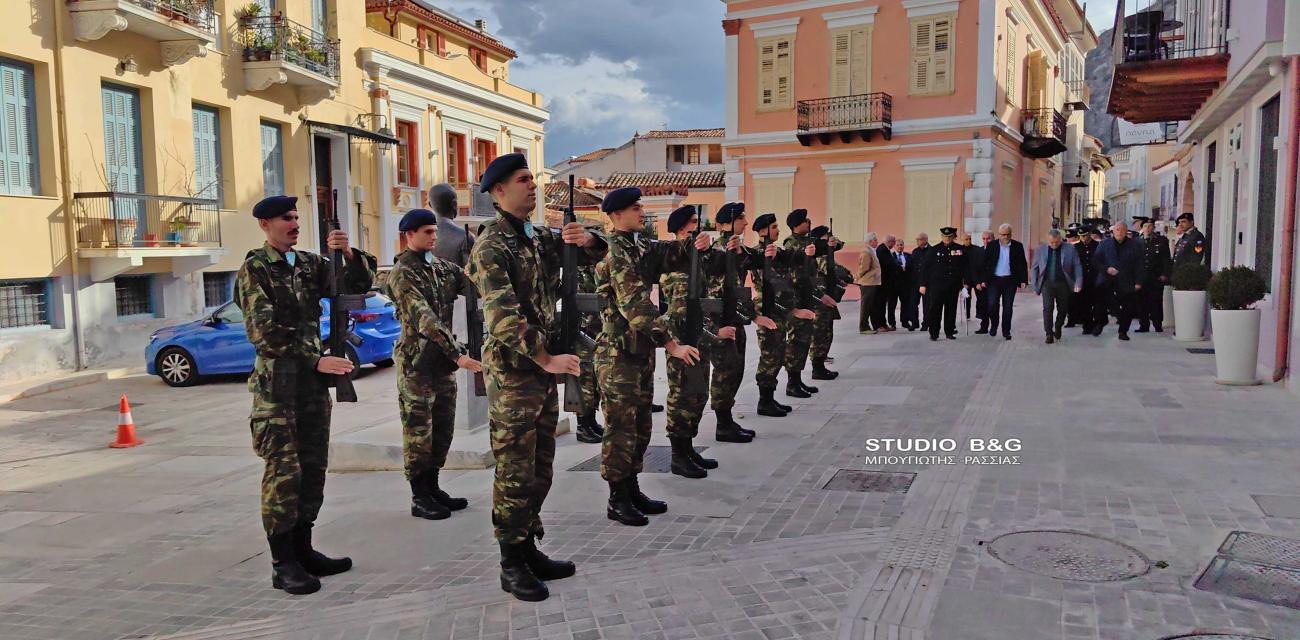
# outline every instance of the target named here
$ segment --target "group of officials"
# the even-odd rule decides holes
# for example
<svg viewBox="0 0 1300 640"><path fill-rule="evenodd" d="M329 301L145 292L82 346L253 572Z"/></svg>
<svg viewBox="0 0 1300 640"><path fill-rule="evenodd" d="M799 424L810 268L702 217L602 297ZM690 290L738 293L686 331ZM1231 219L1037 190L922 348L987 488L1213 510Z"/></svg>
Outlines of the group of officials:
<svg viewBox="0 0 1300 640"><path fill-rule="evenodd" d="M603 233L572 221L558 231L531 223L538 188L522 154L509 154L494 159L481 178L480 189L492 196L498 215L479 230L466 259L456 260L437 239L441 232L469 236L448 220L455 215L455 191L439 185L429 195L442 217L426 209L411 210L398 223L403 247L384 283L403 331L394 348L406 475L412 493L411 515L437 521L468 505L439 487L439 472L450 448L457 392L455 373L462 368L485 376L495 468L491 518L500 549L501 587L521 600L538 601L550 595L544 582L573 576L575 564L546 557L536 545L546 532L539 514L552 482L558 415L557 375L581 382L584 410L578 421L581 440L601 442L601 476L609 485L608 519L638 527L669 506L644 494L637 480L650 439L655 349L663 348L669 372L668 427L674 475L700 479L719 464L700 455L692 445L706 405L712 403L719 443L749 443L757 434L735 422L732 411L745 366L746 325L756 324L761 355L756 376L761 416L783 417L794 408L776 401L777 376L785 368L787 396L806 399L819 390L801 378L810 358L813 380L832 380L839 374L827 368L839 296L851 277L833 261L841 244L826 227L813 228L806 210L793 210L784 220L792 235L779 245L781 226L773 213L756 216L757 247L741 243L749 223L743 203L728 203L716 214L717 240L698 230L702 222L693 206L680 207L669 216L670 240L656 241L643 236L644 217L638 188L617 189L601 203L609 222ZM331 558L313 549L311 531L322 504L332 404L328 391L330 377L351 374L353 362L323 349L319 325L320 303L337 283L340 295L369 292L376 275L376 257L351 246L342 230L330 231L325 246L342 261L295 249L300 229L294 196L264 198L253 210L267 242L249 253L237 276L236 298L258 358L248 384L254 397L250 423L255 451L265 462L260 507L272 560L272 586L297 595L320 590L320 578L350 570L350 558ZM562 254L566 245L577 253L583 288L597 297L599 310L582 321L584 330L597 334L592 352L570 354L558 340ZM478 358L451 331L454 304L461 295L481 300L485 339ZM706 299L732 300L736 306L723 312L712 306L702 319L689 311L702 293ZM651 287L657 285L667 313L651 300ZM594 422L597 403L604 412L605 428ZM742 284L747 274L755 285L752 294Z"/></svg>

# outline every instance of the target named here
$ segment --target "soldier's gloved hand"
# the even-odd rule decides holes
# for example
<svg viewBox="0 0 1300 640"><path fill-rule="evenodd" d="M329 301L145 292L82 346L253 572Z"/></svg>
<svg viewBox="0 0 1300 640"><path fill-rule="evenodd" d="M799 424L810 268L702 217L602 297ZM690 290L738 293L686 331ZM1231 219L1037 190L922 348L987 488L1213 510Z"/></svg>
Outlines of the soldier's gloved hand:
<svg viewBox="0 0 1300 640"><path fill-rule="evenodd" d="M712 246L712 240L707 233L698 233L694 244L696 249L700 251L706 251Z"/></svg>
<svg viewBox="0 0 1300 640"><path fill-rule="evenodd" d="M830 308L835 309L837 308L837 303L828 295L822 295L819 300L822 304Z"/></svg>
<svg viewBox="0 0 1300 640"><path fill-rule="evenodd" d="M812 310L804 309L797 309L793 311L792 315L796 318L804 320L811 320L815 318L815 314Z"/></svg>
<svg viewBox="0 0 1300 640"><path fill-rule="evenodd" d="M718 338L726 340L734 340L736 337L736 327L732 326L725 326L718 330L716 334Z"/></svg>
<svg viewBox="0 0 1300 640"><path fill-rule="evenodd" d="M816 256L816 247L814 244L810 244L805 248L804 252L806 256Z"/></svg>
<svg viewBox="0 0 1300 640"><path fill-rule="evenodd" d="M331 356L323 356L317 363L316 370L322 374L331 375L341 375L350 373L354 368L352 361L346 358Z"/></svg>
<svg viewBox="0 0 1300 640"><path fill-rule="evenodd" d="M592 237L581 223L576 221L568 223L563 227L561 235L562 239L565 243L585 246L591 242Z"/></svg>
<svg viewBox="0 0 1300 640"><path fill-rule="evenodd" d="M480 373L483 369L482 363L466 354L459 357L456 362L457 366L462 369L466 369L474 373Z"/></svg>
<svg viewBox="0 0 1300 640"><path fill-rule="evenodd" d="M581 362L577 355L554 355L546 354L539 363L547 373L560 375L567 374L576 376L581 374Z"/></svg>
<svg viewBox="0 0 1300 640"><path fill-rule="evenodd" d="M341 230L332 230L327 236L327 247L332 250L341 250L347 259L352 259L352 254L348 240L347 234Z"/></svg>
<svg viewBox="0 0 1300 640"><path fill-rule="evenodd" d="M739 251L741 247L740 236L738 235L732 235L728 242L726 249L729 251Z"/></svg>
<svg viewBox="0 0 1300 640"><path fill-rule="evenodd" d="M666 352L672 357L676 358L683 361L688 365L694 365L699 361L700 355L699 351L694 347L674 342L665 347Z"/></svg>
<svg viewBox="0 0 1300 640"><path fill-rule="evenodd" d="M776 323L769 317L760 315L753 320L755 324L760 327L767 330L775 330L777 327Z"/></svg>
<svg viewBox="0 0 1300 640"><path fill-rule="evenodd" d="M774 258L777 254L777 249L776 245L772 243L768 243L765 247L764 252L764 256L767 258Z"/></svg>

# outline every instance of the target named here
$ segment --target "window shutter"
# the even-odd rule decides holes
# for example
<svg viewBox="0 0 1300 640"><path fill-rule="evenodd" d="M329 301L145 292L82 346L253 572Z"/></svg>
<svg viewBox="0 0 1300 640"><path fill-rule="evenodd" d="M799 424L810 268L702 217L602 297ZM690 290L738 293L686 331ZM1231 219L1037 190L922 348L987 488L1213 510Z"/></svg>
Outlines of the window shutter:
<svg viewBox="0 0 1300 640"><path fill-rule="evenodd" d="M279 124L262 122L261 126L264 188L264 196L280 195L284 194L284 184L283 177L284 173L282 139L282 134Z"/></svg>
<svg viewBox="0 0 1300 640"><path fill-rule="evenodd" d="M832 36L832 48L830 96L836 97L852 95L851 86L852 69L851 56L852 35L850 30L845 29L835 32Z"/></svg>
<svg viewBox="0 0 1300 640"><path fill-rule="evenodd" d="M871 70L870 49L870 43L871 31L865 27L858 27L851 30L850 69L850 95L858 95L870 93L870 74Z"/></svg>
<svg viewBox="0 0 1300 640"><path fill-rule="evenodd" d="M791 211L792 207L792 179L777 179L755 180L755 193L757 204L756 211L761 212L779 213Z"/></svg>
<svg viewBox="0 0 1300 640"><path fill-rule="evenodd" d="M447 56L446 41L445 36L441 32L437 32L435 37L436 39L436 50L439 56Z"/></svg>
<svg viewBox="0 0 1300 640"><path fill-rule="evenodd" d="M951 223L951 187L952 171L948 169L938 170L914 170L905 172L905 219L906 236L913 239L916 234L923 232L933 236L940 227L947 226Z"/></svg>
<svg viewBox="0 0 1300 640"><path fill-rule="evenodd" d="M1030 53L1028 57L1026 90L1027 102L1026 107L1030 109L1040 109L1044 107L1046 102L1046 61L1041 51L1035 51Z"/></svg>
<svg viewBox="0 0 1300 640"><path fill-rule="evenodd" d="M910 93L927 93L930 89L930 78L932 71L933 43L933 20L916 20L912 22L911 49Z"/></svg>
<svg viewBox="0 0 1300 640"><path fill-rule="evenodd" d="M37 154L35 138L33 75L31 67L21 64L0 60L0 193L31 195L37 193L39 184Z"/></svg>
<svg viewBox="0 0 1300 640"><path fill-rule="evenodd" d="M952 65L951 30L952 20L948 18L935 19L933 26L933 49L931 61L932 68L931 89L936 92L948 92L952 90L951 69Z"/></svg>
<svg viewBox="0 0 1300 640"><path fill-rule="evenodd" d="M759 47L760 54L759 75L760 106L772 106L775 102L775 41L769 40L760 42Z"/></svg>
<svg viewBox="0 0 1300 640"><path fill-rule="evenodd" d="M792 40L784 39L777 42L776 47L775 81L776 87L776 97L775 102L777 106L788 107L792 105L793 84Z"/></svg>
<svg viewBox="0 0 1300 640"><path fill-rule="evenodd" d="M222 203L221 166L218 120L217 111L196 105L192 110L192 119L195 165L194 187L197 197L217 199L219 207Z"/></svg>
<svg viewBox="0 0 1300 640"><path fill-rule="evenodd" d="M855 241L862 238L867 228L867 197L869 174L836 175L827 176L827 188L828 216L836 221L836 236L847 241Z"/></svg>
<svg viewBox="0 0 1300 640"><path fill-rule="evenodd" d="M1008 21L1005 51L1006 55L1005 66L1006 80L1005 80L1006 102L1014 104L1016 101L1017 88L1016 83L1018 63L1016 55L1016 45L1018 37L1018 29Z"/></svg>

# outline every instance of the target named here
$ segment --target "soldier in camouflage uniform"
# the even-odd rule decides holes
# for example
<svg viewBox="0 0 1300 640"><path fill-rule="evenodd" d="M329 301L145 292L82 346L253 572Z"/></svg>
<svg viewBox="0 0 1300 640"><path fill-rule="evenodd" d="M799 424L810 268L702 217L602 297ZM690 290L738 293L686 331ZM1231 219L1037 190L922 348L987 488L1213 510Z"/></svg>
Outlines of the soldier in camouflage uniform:
<svg viewBox="0 0 1300 640"><path fill-rule="evenodd" d="M483 351L488 391L491 440L496 463L492 518L501 553L501 587L523 601L542 601L550 595L543 581L573 576L574 563L548 559L535 545L544 534L539 512L551 486L559 405L554 375L580 375L580 358L575 355L552 355L549 340L560 333L556 310L560 280L562 242L582 246L578 259L591 263L605 255L605 242L576 223L566 224L560 235L529 221L537 202L537 187L523 154L502 154L491 163L479 182L481 191L493 194L498 217L484 226L473 247L467 272L481 295L487 335Z"/></svg>
<svg viewBox="0 0 1300 640"><path fill-rule="evenodd" d="M812 380L832 380L838 377L838 373L827 368L826 364L834 336L834 321L841 318L837 305L832 307L822 304L816 309L809 355L813 365ZM839 265L834 263L829 251L832 248L838 250L844 244L830 234L829 227L822 225L810 230L809 235L814 241L823 242L828 246L827 253L816 258L816 271L818 278L823 278L826 273L834 271L836 279L840 278Z"/></svg>
<svg viewBox="0 0 1300 640"><path fill-rule="evenodd" d="M769 257L768 245L775 245L781 231L774 214L766 213L755 218L754 228L759 237L759 249L766 257L752 266L751 276L754 288L754 302L759 312L773 321L774 328L759 327L757 331L760 353L755 379L760 392L760 398L757 410L760 415L772 417L785 417L793 408L776 401L774 396L778 375L786 360L788 324L792 318L810 322L815 317L812 310L796 308L797 299L793 293L778 291L774 283L766 282L764 264L771 259L773 278L790 278L790 269L802 259L799 252L782 248ZM810 255L816 249L805 249L805 254Z"/></svg>
<svg viewBox="0 0 1300 640"><path fill-rule="evenodd" d="M807 362L814 328L816 313L821 306L835 307L834 299L821 293L818 307L810 310L814 315L806 320L795 315L788 325L785 367L787 371L787 378L786 396L805 399L818 392L817 388L802 382L802 371ZM792 235L784 241L785 248L798 252L815 245L809 233L811 226L806 209L795 209L787 217L787 226L791 229ZM797 291L809 291L818 288L820 283L808 280L802 263L797 263L791 268L792 278Z"/></svg>
<svg viewBox="0 0 1300 640"><path fill-rule="evenodd" d="M324 355L319 325L321 299L328 295L331 272L329 261L318 254L294 250L299 231L296 197L272 196L258 203L252 212L266 236L265 246L249 252L237 275L235 300L244 314L247 337L256 350L255 366L247 384L254 397L250 421L254 450L266 464L262 485L261 513L273 561L272 586L294 594L313 593L321 588L318 578L350 570L350 558L330 559L312 548L311 531L323 501L332 406L325 376L351 373L354 364L345 357ZM369 290L375 271L375 257L349 246L345 232L334 230L327 236L327 247L344 252L347 293L363 293Z"/></svg>
<svg viewBox="0 0 1300 640"><path fill-rule="evenodd" d="M690 256L686 241L653 242L640 236L644 222L639 189L632 187L610 191L601 206L612 222L608 255L598 264L596 272L597 294L602 304L603 331L598 342L596 357L606 423L602 452L601 474L610 487L606 517L629 526L643 526L649 522L645 515L667 512L667 504L649 499L640 490L638 478L652 431L651 410L656 344L663 344L667 355L693 365L700 359L699 349L677 342L676 329L666 316L660 316L657 305L651 301L649 288L664 272L686 270ZM695 241L696 249L709 250L710 242L707 234L700 234Z"/></svg>
<svg viewBox="0 0 1300 640"><path fill-rule="evenodd" d="M602 442L604 430L595 417L600 401L600 394L594 359L595 353L594 343L580 341L578 354L582 360L581 365L582 372L579 381L581 388L584 414L578 417L578 424L575 436L579 442L592 444ZM582 313L579 318L579 329L588 336L594 338L600 334L601 322L599 313ZM584 293L595 293L595 270L593 266L583 266L578 269L578 290Z"/></svg>
<svg viewBox="0 0 1300 640"><path fill-rule="evenodd" d="M465 498L453 498L439 487L439 471L445 462L453 435L457 387L454 374L461 367L478 373L483 368L455 338L450 329L455 301L462 292L469 290L467 278L459 267L435 255L439 226L434 212L416 208L405 215L398 226L407 248L396 256L385 285L385 292L394 302L396 315L403 329L393 351L397 365L399 412L403 427L403 445L406 477L412 490L411 515L432 520L444 519L467 506Z"/></svg>

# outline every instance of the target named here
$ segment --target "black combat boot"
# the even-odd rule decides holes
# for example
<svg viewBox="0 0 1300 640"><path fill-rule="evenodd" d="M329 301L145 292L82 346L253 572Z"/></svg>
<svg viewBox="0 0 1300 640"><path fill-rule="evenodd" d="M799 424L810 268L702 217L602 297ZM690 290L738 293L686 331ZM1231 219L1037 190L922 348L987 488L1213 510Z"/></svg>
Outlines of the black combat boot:
<svg viewBox="0 0 1300 640"><path fill-rule="evenodd" d="M429 495L438 503L444 507L449 511L456 511L464 509L468 506L468 501L464 498L456 498L449 495L439 487L439 469L433 469L425 474L425 480Z"/></svg>
<svg viewBox="0 0 1300 640"><path fill-rule="evenodd" d="M664 405L663 405L652 403L651 408L653 413L660 413L665 411Z"/></svg>
<svg viewBox="0 0 1300 640"><path fill-rule="evenodd" d="M607 518L628 526L646 526L650 520L632 503L628 484L624 481L609 481L610 494L607 506Z"/></svg>
<svg viewBox="0 0 1300 640"><path fill-rule="evenodd" d="M534 602L545 600L549 597L549 591L544 583L539 580L529 567L527 562L528 556L527 543L512 543L500 542L501 559L500 564L501 568L500 583L503 591L510 593L519 600Z"/></svg>
<svg viewBox="0 0 1300 640"><path fill-rule="evenodd" d="M812 392L806 389L799 380L799 376L791 374L789 375L785 393L788 397L799 398L811 398Z"/></svg>
<svg viewBox="0 0 1300 640"><path fill-rule="evenodd" d="M730 408L723 410L715 410L716 419L718 426L733 430L752 439L756 435L756 431L744 427L734 420Z"/></svg>
<svg viewBox="0 0 1300 640"><path fill-rule="evenodd" d="M785 417L788 412L774 400L774 389L768 388L760 388L760 399L758 404L757 413L760 415L770 417ZM723 441L720 437L719 441ZM719 427L721 431L721 424Z"/></svg>
<svg viewBox="0 0 1300 640"><path fill-rule="evenodd" d="M294 535L291 531L285 533L268 535L268 541L273 564L272 587L294 595L310 594L320 590L321 584L317 577L307 572L299 562L294 552Z"/></svg>
<svg viewBox="0 0 1300 640"><path fill-rule="evenodd" d="M427 482L422 473L411 478L410 483L412 494L411 516L432 520L439 520L449 518L451 514L449 510L435 499L429 492Z"/></svg>
<svg viewBox="0 0 1300 640"><path fill-rule="evenodd" d="M794 411L794 406L784 404L780 402L774 398L773 401L775 405L782 411L788 414ZM774 389L773 392L774 395Z"/></svg>
<svg viewBox="0 0 1300 640"><path fill-rule="evenodd" d="M301 565L308 573L320 577L330 576L342 573L351 569L353 564L349 557L331 558L314 549L312 545L312 524L301 524L293 531L294 552Z"/></svg>
<svg viewBox="0 0 1300 640"><path fill-rule="evenodd" d="M594 412L581 416L578 420L578 424L575 437L579 442L586 443L598 443L602 442L603 436L603 429L599 423L597 423Z"/></svg>
<svg viewBox="0 0 1300 640"><path fill-rule="evenodd" d="M671 465L670 470L673 474L692 479L699 479L707 477L707 471L699 467L694 461L688 450L693 449L690 438L670 437L672 449Z"/></svg>
<svg viewBox="0 0 1300 640"><path fill-rule="evenodd" d="M806 392L810 394L818 393L819 389L818 388L807 384L802 381L802 375L801 372L789 376L789 380L788 384L796 384Z"/></svg>
<svg viewBox="0 0 1300 640"><path fill-rule="evenodd" d="M703 457L693 446L689 446L688 453L695 464L702 469L706 470L710 470L718 468L718 462L714 459Z"/></svg>
<svg viewBox="0 0 1300 640"><path fill-rule="evenodd" d="M813 360L813 368L812 379L817 380L832 380L838 377L839 373L826 368L824 360Z"/></svg>
<svg viewBox="0 0 1300 640"><path fill-rule="evenodd" d="M526 554L525 560L528 567L535 577L544 581L557 580L573 576L576 572L576 567L574 563L569 561L560 561L551 559L541 552L536 545L536 537L530 534L525 544Z"/></svg>
<svg viewBox="0 0 1300 640"><path fill-rule="evenodd" d="M647 515L656 515L666 513L668 509L667 503L663 501L651 499L643 493L639 485L639 478L635 475L625 482L628 485L629 497L638 510Z"/></svg>

